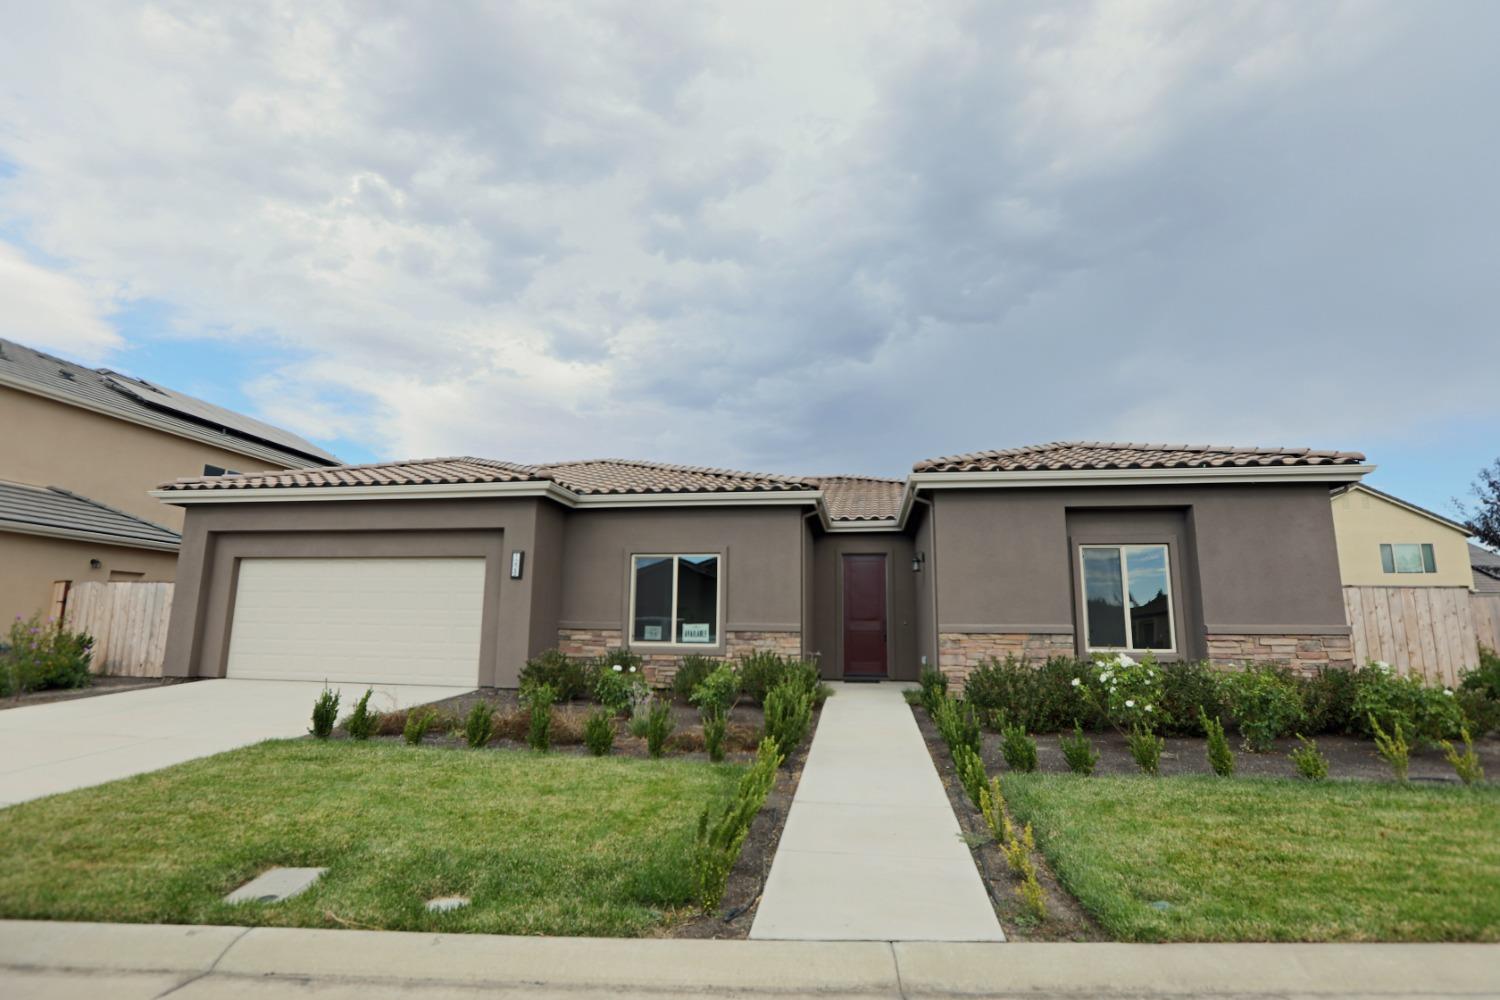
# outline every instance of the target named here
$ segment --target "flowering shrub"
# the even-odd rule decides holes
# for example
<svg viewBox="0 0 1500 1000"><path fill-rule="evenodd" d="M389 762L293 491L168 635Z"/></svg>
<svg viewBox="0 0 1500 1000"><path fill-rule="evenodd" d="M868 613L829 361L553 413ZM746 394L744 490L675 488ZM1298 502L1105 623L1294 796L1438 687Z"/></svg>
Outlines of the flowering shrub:
<svg viewBox="0 0 1500 1000"><path fill-rule="evenodd" d="M1141 729L1153 733L1161 723L1161 709L1163 686L1162 670L1149 652L1139 662L1121 653L1111 657L1097 653L1093 665L1092 684L1107 717L1113 725L1123 730ZM1071 684L1076 689L1084 689L1085 678L1077 677Z"/></svg>
<svg viewBox="0 0 1500 1000"><path fill-rule="evenodd" d="M1246 749L1252 752L1262 752L1269 749L1275 739L1289 733L1298 726L1303 717L1302 697L1296 681L1288 672L1273 665L1253 665L1226 676L1226 686L1232 711Z"/></svg>
<svg viewBox="0 0 1500 1000"><path fill-rule="evenodd" d="M9 648L0 657L0 695L18 694L28 690L85 687L91 682L89 670L93 640L88 634L67 629L61 621L43 620L39 614L26 619L17 618L10 628L6 644Z"/></svg>
<svg viewBox="0 0 1500 1000"><path fill-rule="evenodd" d="M611 662L607 656L604 661L597 665L591 692L596 702L617 714L629 713L634 716L637 708L645 704L651 692L641 669L635 662Z"/></svg>
<svg viewBox="0 0 1500 1000"><path fill-rule="evenodd" d="M1366 736L1374 734L1367 721L1372 717L1390 728L1399 720L1403 729L1420 741L1433 744L1442 739L1456 737L1465 721L1452 688L1425 685L1420 677L1400 677L1388 663L1376 661L1356 670L1354 681L1354 714Z"/></svg>

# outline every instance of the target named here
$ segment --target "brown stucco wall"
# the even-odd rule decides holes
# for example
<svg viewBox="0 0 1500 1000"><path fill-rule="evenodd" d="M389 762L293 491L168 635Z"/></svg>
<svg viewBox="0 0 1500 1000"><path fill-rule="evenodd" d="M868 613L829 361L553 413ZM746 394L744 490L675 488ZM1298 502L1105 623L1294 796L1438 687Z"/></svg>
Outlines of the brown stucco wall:
<svg viewBox="0 0 1500 1000"><path fill-rule="evenodd" d="M550 513L538 513L545 500L513 499L225 504L190 507L186 521L164 667L164 676L223 676L232 618L236 560L246 557L482 556L487 564L478 684L513 688L526 657L551 644L556 631L557 578L555 553L538 552L537 537L555 537L557 525ZM522 580L509 579L509 556L515 548L527 552Z"/></svg>
<svg viewBox="0 0 1500 1000"><path fill-rule="evenodd" d="M908 522L908 530L912 531L914 553L920 554L924 559L923 568L914 578L914 638L919 671L923 666L936 666L939 660L938 637L936 626L936 570L935 521L930 504L920 497L913 505Z"/></svg>
<svg viewBox="0 0 1500 1000"><path fill-rule="evenodd" d="M890 532L824 533L815 539L814 633L819 638L812 651L818 653L823 676L833 678L843 677L843 646L842 557L847 554L881 554L886 556L887 578L887 676L893 679L916 679L919 670L915 621L916 609L916 584L912 570L913 539L905 534Z"/></svg>
<svg viewBox="0 0 1500 1000"><path fill-rule="evenodd" d="M0 385L0 426L7 429L0 437L0 469L8 480L44 486L58 486L179 531L184 520L181 508L165 506L146 492L177 477L201 475L205 463L246 472L288 467L173 435Z"/></svg>
<svg viewBox="0 0 1500 1000"><path fill-rule="evenodd" d="M17 616L24 618L39 612L45 615L50 611L54 581L67 580L76 583L108 580L111 571L142 573L141 580L148 582L172 581L177 553L140 549L0 531L0 637ZM102 567L96 570L89 567L92 559L99 559Z"/></svg>

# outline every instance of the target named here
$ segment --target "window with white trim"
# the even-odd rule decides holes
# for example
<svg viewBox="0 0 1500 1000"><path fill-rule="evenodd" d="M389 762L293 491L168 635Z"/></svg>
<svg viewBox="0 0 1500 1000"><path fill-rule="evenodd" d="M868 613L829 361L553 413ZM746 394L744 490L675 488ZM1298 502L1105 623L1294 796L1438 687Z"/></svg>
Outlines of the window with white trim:
<svg viewBox="0 0 1500 1000"><path fill-rule="evenodd" d="M1168 545L1162 544L1131 544L1127 545L1080 545L1080 559L1085 606L1084 613L1085 643L1089 650L1175 651L1175 630Z"/></svg>
<svg viewBox="0 0 1500 1000"><path fill-rule="evenodd" d="M720 579L718 554L642 554L632 556L631 599L631 640L633 645L658 643L666 644L715 645L719 638Z"/></svg>
<svg viewBox="0 0 1500 1000"><path fill-rule="evenodd" d="M1395 543L1380 545L1382 568L1384 573L1436 573L1434 545L1426 543Z"/></svg>

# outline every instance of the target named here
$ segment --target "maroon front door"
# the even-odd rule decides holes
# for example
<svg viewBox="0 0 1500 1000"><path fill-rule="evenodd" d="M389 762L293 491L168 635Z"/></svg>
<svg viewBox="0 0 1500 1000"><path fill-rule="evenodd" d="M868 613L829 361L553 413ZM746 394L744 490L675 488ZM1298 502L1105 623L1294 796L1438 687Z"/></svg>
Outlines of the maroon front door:
<svg viewBox="0 0 1500 1000"><path fill-rule="evenodd" d="M848 677L884 677L887 673L886 558L884 554L845 554L843 561L843 676Z"/></svg>

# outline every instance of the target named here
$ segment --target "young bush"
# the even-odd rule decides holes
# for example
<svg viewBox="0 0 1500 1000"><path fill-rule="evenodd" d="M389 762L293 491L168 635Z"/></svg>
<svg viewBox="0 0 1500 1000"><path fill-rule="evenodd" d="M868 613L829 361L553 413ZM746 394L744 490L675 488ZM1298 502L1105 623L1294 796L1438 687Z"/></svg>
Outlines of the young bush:
<svg viewBox="0 0 1500 1000"><path fill-rule="evenodd" d="M1038 665L1010 656L1002 660L992 659L981 662L968 676L965 683L965 700L975 705L982 716L1002 711L1006 719L1032 732L1053 732L1063 730L1070 720L1093 717L1094 711L1089 699L1070 682L1086 672L1077 661L1067 657L1052 657Z"/></svg>
<svg viewBox="0 0 1500 1000"><path fill-rule="evenodd" d="M959 780L970 800L976 808L982 808L982 793L987 784L987 778L980 755L968 746L957 746L950 751Z"/></svg>
<svg viewBox="0 0 1500 1000"><path fill-rule="evenodd" d="M1469 689L1461 689L1455 693L1458 706L1472 736L1481 737L1489 733L1500 731L1500 700L1489 697L1483 690Z"/></svg>
<svg viewBox="0 0 1500 1000"><path fill-rule="evenodd" d="M1093 665L1092 694L1103 708L1107 721L1121 731L1139 728L1154 732L1162 722L1161 706L1163 683L1162 672L1153 655L1147 652L1139 662L1121 653L1109 659L1099 655ZM1078 689L1086 688L1081 677Z"/></svg>
<svg viewBox="0 0 1500 1000"><path fill-rule="evenodd" d="M790 680L773 687L765 697L763 708L764 714L765 737L772 740L783 757L790 755L804 738L811 720L813 697L797 680Z"/></svg>
<svg viewBox="0 0 1500 1000"><path fill-rule="evenodd" d="M777 770L784 759L771 739L765 739L760 743L754 763L741 779L733 799L715 820L710 821L710 810L706 807L700 815L692 860L695 895L702 909L709 912L719 905L730 873L751 825L775 782Z"/></svg>
<svg viewBox="0 0 1500 1000"><path fill-rule="evenodd" d="M1495 701L1500 701L1500 653L1481 644L1479 648L1479 665L1475 668L1465 672L1460 685L1463 690L1480 692Z"/></svg>
<svg viewBox="0 0 1500 1000"><path fill-rule="evenodd" d="M559 701L570 701L590 693L595 665L587 661L573 658L556 649L546 651L538 657L526 662L520 673L520 687L525 689L543 685L551 686Z"/></svg>
<svg viewBox="0 0 1500 1000"><path fill-rule="evenodd" d="M534 750L545 751L550 748L552 739L553 706L557 699L557 690L547 684L538 684L522 690L522 700L526 703L528 710L528 728L527 743Z"/></svg>
<svg viewBox="0 0 1500 1000"><path fill-rule="evenodd" d="M1303 778L1313 781L1326 780L1328 773L1328 760L1317 747L1316 742L1298 733L1297 738L1300 745L1289 753L1290 758Z"/></svg>
<svg viewBox="0 0 1500 1000"><path fill-rule="evenodd" d="M1386 760L1391 767L1394 775L1399 782L1407 782L1409 762L1409 746L1404 734L1402 721L1399 716L1392 718L1392 734L1387 735L1373 715L1368 717L1368 724L1373 736L1378 753Z"/></svg>
<svg viewBox="0 0 1500 1000"><path fill-rule="evenodd" d="M1017 888L1018 895L1030 916L1038 923L1045 921L1047 914L1046 904L1044 895L1034 871L1023 880Z"/></svg>
<svg viewBox="0 0 1500 1000"><path fill-rule="evenodd" d="M465 720L463 733L465 741L470 748L476 749L484 747L490 740L494 733L495 708L490 704L483 700L474 702Z"/></svg>
<svg viewBox="0 0 1500 1000"><path fill-rule="evenodd" d="M998 777L992 777L980 790L979 808L984 819L997 844L1005 845L1013 838L1013 832L1006 808Z"/></svg>
<svg viewBox="0 0 1500 1000"><path fill-rule="evenodd" d="M1002 741L1002 755L1009 767L1013 770L1024 772L1034 772L1037 766L1037 748L1035 740L1029 736L1024 728L1018 725L1008 725L1003 728Z"/></svg>
<svg viewBox="0 0 1500 1000"><path fill-rule="evenodd" d="M336 722L340 697L339 693L325 687L316 702L312 714L312 727L309 732L318 739L325 740L329 739Z"/></svg>
<svg viewBox="0 0 1500 1000"><path fill-rule="evenodd" d="M1136 726L1127 734L1127 742L1133 759L1142 772L1153 776L1159 773L1160 756L1164 748L1165 741L1144 727Z"/></svg>
<svg viewBox="0 0 1500 1000"><path fill-rule="evenodd" d="M738 671L741 681L743 694L757 703L763 703L768 693L784 679L787 671L787 661L779 655L769 650L756 650L742 655L738 661Z"/></svg>
<svg viewBox="0 0 1500 1000"><path fill-rule="evenodd" d="M1035 870L1031 855L1035 848L1034 837L1029 822L1025 827L1021 836L1017 837L1012 829L1010 838L1003 848L1007 863L1013 872L1023 878L1034 877Z"/></svg>
<svg viewBox="0 0 1500 1000"><path fill-rule="evenodd" d="M629 662L621 662L607 655L594 663L592 674L591 691L595 701L616 714L633 713L634 707L643 703L651 693L640 665Z"/></svg>
<svg viewBox="0 0 1500 1000"><path fill-rule="evenodd" d="M649 757L658 758L662 756L668 739L674 727L670 702L664 699L652 701L645 714L645 735Z"/></svg>
<svg viewBox="0 0 1500 1000"><path fill-rule="evenodd" d="M436 710L430 708L423 710L415 710L408 712L402 731L403 740L409 745L415 746L421 743L437 716Z"/></svg>
<svg viewBox="0 0 1500 1000"><path fill-rule="evenodd" d="M1436 745L1440 739L1456 737L1464 722L1457 700L1451 689L1427 685L1417 676L1399 677L1388 663L1377 661L1356 670L1354 682L1355 692L1353 702L1363 735L1373 735L1373 730L1364 726L1369 718L1399 720L1407 733L1421 743Z"/></svg>
<svg viewBox="0 0 1500 1000"><path fill-rule="evenodd" d="M690 698L696 688L708 676L723 665L720 661L698 654L691 654L683 657L679 662L678 668L672 679L672 690L675 695L686 700Z"/></svg>
<svg viewBox="0 0 1500 1000"><path fill-rule="evenodd" d="M345 728L351 739L361 741L368 740L378 724L378 714L369 710L369 701L373 693L372 689L368 689L358 701L353 711L345 723Z"/></svg>
<svg viewBox="0 0 1500 1000"><path fill-rule="evenodd" d="M728 725L726 716L722 714L711 714L701 712L702 722L702 729L705 749L711 762L718 763L723 761L725 756L725 741Z"/></svg>
<svg viewBox="0 0 1500 1000"><path fill-rule="evenodd" d="M85 633L70 630L61 622L44 621L38 613L26 619L17 618L10 627L0 658L0 695L17 695L34 690L81 688L91 684L90 664L93 639Z"/></svg>
<svg viewBox="0 0 1500 1000"><path fill-rule="evenodd" d="M1075 722L1072 734L1061 736L1060 744L1070 772L1084 776L1091 776L1100 758L1091 741L1084 733L1081 727Z"/></svg>
<svg viewBox="0 0 1500 1000"><path fill-rule="evenodd" d="M1305 732L1336 734L1347 733L1359 729L1355 704L1356 683L1354 670L1328 667L1320 669L1316 675L1300 682L1303 705Z"/></svg>
<svg viewBox="0 0 1500 1000"><path fill-rule="evenodd" d="M584 742L590 753L595 756L604 756L610 753L614 744L615 734L614 716L608 709L600 708L589 713L584 724Z"/></svg>
<svg viewBox="0 0 1500 1000"><path fill-rule="evenodd" d="M926 666L920 671L918 680L920 687L920 702L930 715L934 717L939 704L947 697L948 685L947 677L934 667Z"/></svg>
<svg viewBox="0 0 1500 1000"><path fill-rule="evenodd" d="M938 705L937 711L933 717L942 738L951 751L956 747L966 746L978 753L981 745L981 733L979 721L972 705L963 700L945 697Z"/></svg>
<svg viewBox="0 0 1500 1000"><path fill-rule="evenodd" d="M734 705L740 690L741 683L739 675L734 668L726 664L721 664L704 676L688 693L689 702L699 707L700 711L719 715L727 715Z"/></svg>
<svg viewBox="0 0 1500 1000"><path fill-rule="evenodd" d="M1256 665L1226 676L1225 683L1232 711L1246 751L1263 752L1271 748L1275 739L1291 732L1302 720L1302 699L1295 681L1288 672L1273 665Z"/></svg>
<svg viewBox="0 0 1500 1000"><path fill-rule="evenodd" d="M1207 736L1202 724L1204 716L1211 718L1221 717L1228 711L1223 689L1223 675L1206 662L1186 661L1162 664L1161 727L1168 734Z"/></svg>
<svg viewBox="0 0 1500 1000"><path fill-rule="evenodd" d="M1484 772L1478 756L1474 750L1470 734L1466 728L1461 728L1461 736L1464 750L1462 754L1458 753L1452 743L1446 740L1440 741L1444 756L1464 785L1471 786L1484 779Z"/></svg>
<svg viewBox="0 0 1500 1000"><path fill-rule="evenodd" d="M1210 719L1204 709L1199 707L1199 727L1206 734L1207 742L1206 750L1209 762L1214 773L1221 777L1231 777L1235 770L1235 761L1233 752L1230 747L1222 723L1217 717Z"/></svg>

